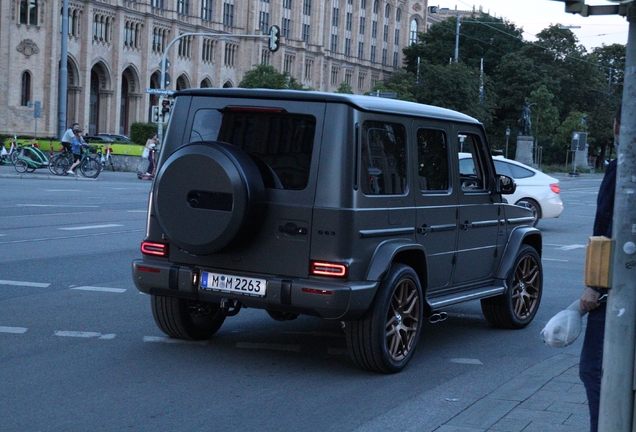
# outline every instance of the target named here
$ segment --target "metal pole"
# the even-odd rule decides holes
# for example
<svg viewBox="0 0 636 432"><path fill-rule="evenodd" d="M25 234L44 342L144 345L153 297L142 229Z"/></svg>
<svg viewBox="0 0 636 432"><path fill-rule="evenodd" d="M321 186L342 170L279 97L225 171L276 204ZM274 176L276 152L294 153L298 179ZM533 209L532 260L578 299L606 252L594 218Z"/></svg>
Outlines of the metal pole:
<svg viewBox="0 0 636 432"><path fill-rule="evenodd" d="M455 48L455 52L454 61L458 63L459 46L459 42L460 22L460 13L461 12L457 11L456 33Z"/></svg>
<svg viewBox="0 0 636 432"><path fill-rule="evenodd" d="M68 34L69 30L68 11L68 0L63 0L62 11L61 49L58 83L58 115L57 136L60 141L64 133L65 133L67 120L67 114L66 110L67 106L68 76Z"/></svg>
<svg viewBox="0 0 636 432"><path fill-rule="evenodd" d="M605 334L600 409L599 428L600 432L631 431L636 423L634 416L634 382L636 319L636 129L636 5L631 4L631 12L628 16L629 29L622 101L622 116L617 157L618 161L613 223L613 236L615 240L612 286L608 299Z"/></svg>

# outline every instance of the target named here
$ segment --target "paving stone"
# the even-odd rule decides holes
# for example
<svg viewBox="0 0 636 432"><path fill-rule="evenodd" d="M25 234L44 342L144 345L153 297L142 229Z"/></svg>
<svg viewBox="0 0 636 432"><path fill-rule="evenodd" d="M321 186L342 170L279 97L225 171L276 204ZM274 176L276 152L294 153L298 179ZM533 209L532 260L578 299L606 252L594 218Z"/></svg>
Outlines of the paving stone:
<svg viewBox="0 0 636 432"><path fill-rule="evenodd" d="M456 426L479 428L487 429L497 422L518 405L518 402L514 401L504 400L487 397L480 400L446 423L447 425Z"/></svg>
<svg viewBox="0 0 636 432"><path fill-rule="evenodd" d="M525 420L513 419L507 418L503 418L487 430L490 432L520 432L524 431L527 426L531 423L531 421Z"/></svg>

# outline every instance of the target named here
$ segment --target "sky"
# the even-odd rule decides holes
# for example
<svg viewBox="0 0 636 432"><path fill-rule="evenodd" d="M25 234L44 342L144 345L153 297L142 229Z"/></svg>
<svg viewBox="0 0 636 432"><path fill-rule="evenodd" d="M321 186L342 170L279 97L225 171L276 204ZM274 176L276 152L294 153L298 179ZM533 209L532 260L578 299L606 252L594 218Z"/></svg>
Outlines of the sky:
<svg viewBox="0 0 636 432"><path fill-rule="evenodd" d="M427 5L460 10L472 10L473 6L478 10L481 5L484 11L495 17L506 19L524 30L523 36L526 41L536 41L536 34L553 24L560 24L566 26L581 26L570 29L578 39L590 52L592 48L615 43L627 44L629 24L625 18L617 15L583 17L579 15L565 12L565 3L560 1L544 0L429 0ZM589 5L611 5L616 3L603 0L586 0L585 3Z"/></svg>

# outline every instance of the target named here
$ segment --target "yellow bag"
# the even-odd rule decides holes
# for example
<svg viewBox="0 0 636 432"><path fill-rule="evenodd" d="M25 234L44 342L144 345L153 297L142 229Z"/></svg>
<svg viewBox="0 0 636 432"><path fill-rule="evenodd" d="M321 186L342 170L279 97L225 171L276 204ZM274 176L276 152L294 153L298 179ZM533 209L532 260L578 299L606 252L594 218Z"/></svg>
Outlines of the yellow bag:
<svg viewBox="0 0 636 432"><path fill-rule="evenodd" d="M611 288L614 242L612 239L602 236L591 236L586 251L586 258L584 284L591 287Z"/></svg>

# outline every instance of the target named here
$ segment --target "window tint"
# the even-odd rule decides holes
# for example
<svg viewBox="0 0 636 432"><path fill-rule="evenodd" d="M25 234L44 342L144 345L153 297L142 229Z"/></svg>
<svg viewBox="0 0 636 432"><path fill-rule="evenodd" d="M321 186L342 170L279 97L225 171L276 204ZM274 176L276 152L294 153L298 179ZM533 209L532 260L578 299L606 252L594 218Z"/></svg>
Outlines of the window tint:
<svg viewBox="0 0 636 432"><path fill-rule="evenodd" d="M484 158L485 156L481 150L482 149L480 137L473 134L467 134L459 133L458 138L459 152L471 153L472 158L471 163L465 162L471 159L461 159L459 167L462 191L466 192L475 191L485 191L488 187L488 170Z"/></svg>
<svg viewBox="0 0 636 432"><path fill-rule="evenodd" d="M499 174L509 176L509 177L513 177L510 169L511 165L505 162L497 160L494 160L495 169L498 175Z"/></svg>
<svg viewBox="0 0 636 432"><path fill-rule="evenodd" d="M516 179L523 178L531 177L535 174L531 170L512 164L508 164L512 173L512 177Z"/></svg>
<svg viewBox="0 0 636 432"><path fill-rule="evenodd" d="M266 187L294 190L302 190L307 186L311 162L316 122L315 117L284 112L264 112L242 108L238 109L214 110L203 109L196 112L189 141L222 141L235 145L250 155L261 172Z"/></svg>
<svg viewBox="0 0 636 432"><path fill-rule="evenodd" d="M362 160L361 174L362 178L360 183L363 194L371 195L405 194L407 182L406 175L406 132L404 126L400 124L377 121L365 121L363 127L361 152Z"/></svg>
<svg viewBox="0 0 636 432"><path fill-rule="evenodd" d="M421 191L447 191L449 187L449 178L448 159L447 136L443 130L417 129L418 161L419 183Z"/></svg>

